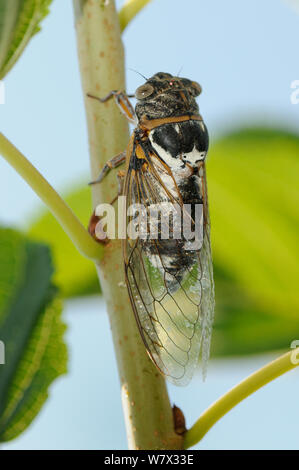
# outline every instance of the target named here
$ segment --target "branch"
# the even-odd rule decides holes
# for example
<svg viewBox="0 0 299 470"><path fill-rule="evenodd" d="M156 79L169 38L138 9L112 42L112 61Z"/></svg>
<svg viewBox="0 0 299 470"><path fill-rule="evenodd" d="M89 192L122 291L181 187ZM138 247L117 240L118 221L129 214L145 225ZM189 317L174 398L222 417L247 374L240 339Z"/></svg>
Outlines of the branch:
<svg viewBox="0 0 299 470"><path fill-rule="evenodd" d="M174 430L174 420L164 379L149 359L137 328L124 280L124 273L120 240L112 240L104 247L105 255L103 261L97 265L100 282L106 302L110 321L122 391L122 401L130 449L181 449L183 439ZM100 9L98 2L85 0L74 0L74 5L79 58L83 90L85 101L88 127L92 180L98 176L99 171L109 159L126 148L129 141L129 131L128 124L113 100L102 104L87 97L87 93L102 97L112 90L125 90L123 46L121 40L119 21L113 0ZM109 202L117 193L116 172L112 172L99 184L92 187L94 207L101 202Z"/></svg>
<svg viewBox="0 0 299 470"><path fill-rule="evenodd" d="M219 420L236 405L253 393L271 381L275 379L299 365L298 354L299 356L299 347L283 355L277 359L271 362L254 373L234 387L220 398L205 411L193 426L189 429L185 435L184 448L186 449L193 446L200 441L215 423Z"/></svg>
<svg viewBox="0 0 299 470"><path fill-rule="evenodd" d="M126 27L132 20L151 0L127 0L127 1L121 9L119 13L119 19L121 31L123 31Z"/></svg>
<svg viewBox="0 0 299 470"><path fill-rule="evenodd" d="M100 260L103 251L102 246L93 239L69 207L53 188L38 171L14 145L0 132L0 153L5 159L31 187L34 191L47 206L77 248L84 256L93 260Z"/></svg>

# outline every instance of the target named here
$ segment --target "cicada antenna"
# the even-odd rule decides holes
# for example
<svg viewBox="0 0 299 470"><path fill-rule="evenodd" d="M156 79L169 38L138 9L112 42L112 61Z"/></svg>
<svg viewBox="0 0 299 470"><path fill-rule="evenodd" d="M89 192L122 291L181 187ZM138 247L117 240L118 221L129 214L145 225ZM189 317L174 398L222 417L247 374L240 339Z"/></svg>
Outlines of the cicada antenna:
<svg viewBox="0 0 299 470"><path fill-rule="evenodd" d="M183 69L183 65L182 65L179 70L177 74L177 77L180 77L180 75Z"/></svg>
<svg viewBox="0 0 299 470"><path fill-rule="evenodd" d="M142 77L147 81L149 79L146 77L138 71L134 69L130 68L129 69L129 70L134 72L138 74Z"/></svg>

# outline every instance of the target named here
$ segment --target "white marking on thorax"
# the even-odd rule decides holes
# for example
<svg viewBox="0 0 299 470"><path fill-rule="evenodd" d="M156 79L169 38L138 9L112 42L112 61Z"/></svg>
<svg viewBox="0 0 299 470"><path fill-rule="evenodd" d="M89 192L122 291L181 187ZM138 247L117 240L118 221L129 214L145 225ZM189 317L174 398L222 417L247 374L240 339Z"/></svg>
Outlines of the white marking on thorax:
<svg viewBox="0 0 299 470"><path fill-rule="evenodd" d="M196 166L199 162L204 160L206 156L206 152L201 152L197 150L194 146L191 152L186 152L180 155L172 156L171 153L166 150L157 144L153 139L153 131L151 131L149 135L150 143L151 141L152 146L157 153L169 167L173 170L179 170L184 168L184 163L187 163L192 166ZM179 127L177 123L174 128L179 132Z"/></svg>
<svg viewBox="0 0 299 470"><path fill-rule="evenodd" d="M183 154L182 159L183 161L188 163L192 166L197 166L197 165L199 162L204 160L206 156L206 152L204 151L201 152L196 149L194 145L193 151L186 153Z"/></svg>
<svg viewBox="0 0 299 470"><path fill-rule="evenodd" d="M151 131L149 135L150 141L152 145L152 146L159 156L171 169L178 169L183 168L184 164L181 159L176 157L172 157L170 153L157 144L153 139L153 132L155 131Z"/></svg>

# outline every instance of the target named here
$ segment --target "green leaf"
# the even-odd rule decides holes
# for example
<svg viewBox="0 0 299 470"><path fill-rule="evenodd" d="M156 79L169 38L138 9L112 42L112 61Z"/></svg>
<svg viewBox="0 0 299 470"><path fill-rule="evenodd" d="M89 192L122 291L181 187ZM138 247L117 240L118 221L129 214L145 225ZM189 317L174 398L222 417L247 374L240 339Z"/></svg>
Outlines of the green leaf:
<svg viewBox="0 0 299 470"><path fill-rule="evenodd" d="M52 0L16 0L10 1L4 0L0 0L0 80L4 77L12 67L18 59L31 38L40 30L40 23L49 12L49 6Z"/></svg>
<svg viewBox="0 0 299 470"><path fill-rule="evenodd" d="M285 318L283 312L280 317L272 315L270 310L265 309L251 298L246 290L241 288L237 280L232 278L214 263L214 269L216 289L216 309L215 322L212 340L212 355L220 356L235 355L242 355L254 353L260 353L277 349L287 349L291 341L299 335L299 320L295 318L291 321Z"/></svg>
<svg viewBox="0 0 299 470"><path fill-rule="evenodd" d="M53 272L50 252L47 246L32 242L13 230L7 229L0 229L0 283L1 287L0 296L0 338L5 346L5 364L0 366L0 440L4 441L14 438L19 434L29 425L36 415L47 397L48 387L55 378L66 371L66 348L63 342L64 325L61 321L61 305L57 297L57 289L53 285L51 280ZM7 285L8 290L2 288ZM10 272L9 278L6 272Z"/></svg>
<svg viewBox="0 0 299 470"><path fill-rule="evenodd" d="M133 19L151 0L127 0L122 7L119 12L119 19L121 31L123 31L127 26Z"/></svg>
<svg viewBox="0 0 299 470"><path fill-rule="evenodd" d="M280 348L288 348L291 341L299 336L298 300L297 289L299 274L298 237L299 215L299 189L297 184L299 176L299 140L298 136L281 131L262 129L246 129L219 140L211 150L208 166L209 198L211 213L213 253L216 285L216 305L215 328L213 339L213 352L218 355L255 353Z"/></svg>
<svg viewBox="0 0 299 470"><path fill-rule="evenodd" d="M70 296L85 295L93 293L99 293L100 290L94 263L86 259L79 253L63 230L56 221L50 212L45 210L33 223L28 234L34 238L46 242L52 249L53 257L56 268L54 280L60 287L61 291L64 296ZM68 204L74 211L83 224L87 227L89 219L91 215L91 195L90 188L86 185L85 187L73 190L70 194L65 196L64 198Z"/></svg>
<svg viewBox="0 0 299 470"><path fill-rule="evenodd" d="M8 230L1 230L0 245L1 265L0 280L0 326L4 321L10 305L10 300L14 295L22 281L22 267L24 266L25 252L25 246L23 237L19 233Z"/></svg>

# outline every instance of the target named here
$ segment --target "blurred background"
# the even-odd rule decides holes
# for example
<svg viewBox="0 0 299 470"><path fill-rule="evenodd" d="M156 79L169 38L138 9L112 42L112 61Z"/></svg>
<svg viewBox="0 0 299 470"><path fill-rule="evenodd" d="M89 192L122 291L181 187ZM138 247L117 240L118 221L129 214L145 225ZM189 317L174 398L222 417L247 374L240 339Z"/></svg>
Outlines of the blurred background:
<svg viewBox="0 0 299 470"><path fill-rule="evenodd" d="M211 403L239 381L290 347L291 342L299 339L298 291L299 161L299 105L291 104L292 82L299 79L298 63L299 17L295 2L279 0L249 1L155 0L124 30L123 39L126 52L127 89L131 94L143 81L130 67L149 77L160 70L187 77L202 83L203 92L199 99L200 109L210 133L211 147L208 165L209 196L212 224L212 241L215 269L217 307L210 365L205 383L197 376L186 389L169 386L170 399L183 410L189 427ZM54 382L47 400L40 413L27 430L16 439L2 445L2 449L123 449L127 448L115 358L104 300L96 294L98 287L93 265L76 254L50 215L43 208L34 193L4 161L0 158L0 224L25 230L33 237L52 245L57 269L55 280L65 296L63 317L68 327L65 336L69 351L68 373ZM88 143L76 48L72 2L54 0L50 14L42 23L42 32L34 37L20 59L5 79L6 101L0 108L0 129L62 194L67 194L69 202L86 225L90 211ZM299 370L294 370L260 390L229 413L213 428L196 448L205 449L298 449L298 403Z"/></svg>

